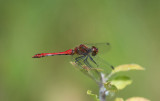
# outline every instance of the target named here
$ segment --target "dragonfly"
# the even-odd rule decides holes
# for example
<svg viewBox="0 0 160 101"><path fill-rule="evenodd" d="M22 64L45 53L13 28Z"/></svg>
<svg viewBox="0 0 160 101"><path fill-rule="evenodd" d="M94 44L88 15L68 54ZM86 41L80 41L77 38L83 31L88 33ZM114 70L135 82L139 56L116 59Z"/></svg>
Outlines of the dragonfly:
<svg viewBox="0 0 160 101"><path fill-rule="evenodd" d="M98 56L100 54L106 52L110 49L110 43L98 43L96 44L81 44L76 47L72 49L69 49L65 51L61 52L49 53L44 53L36 54L31 58L40 58L48 56L65 55L71 55L72 57L72 61L77 64L80 68L85 69L84 67L87 67L87 69L92 69L96 68L108 71L108 66L111 70L115 68L103 59Z"/></svg>

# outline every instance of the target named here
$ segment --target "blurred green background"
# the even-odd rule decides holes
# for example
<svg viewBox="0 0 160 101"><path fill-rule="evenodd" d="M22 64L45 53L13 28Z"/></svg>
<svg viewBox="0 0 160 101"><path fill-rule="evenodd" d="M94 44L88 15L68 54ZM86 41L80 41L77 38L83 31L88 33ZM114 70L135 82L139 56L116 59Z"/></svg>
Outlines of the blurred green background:
<svg viewBox="0 0 160 101"><path fill-rule="evenodd" d="M159 51L160 53L160 1L156 0L0 0L0 74L0 101L93 101L90 97L86 95L86 91L89 89L98 95L98 86L88 77L73 67L70 63L70 56L59 56L36 59L31 58L35 53L50 52L57 52L72 48L82 43L89 43L110 42L112 47L112 48L108 54L103 55L103 58L113 65L115 66L123 64L136 63L146 68L146 71L132 71L128 73L133 80L133 84L129 86L122 91L119 92L118 97L128 98L135 96L140 96L145 97L153 101L159 101L160 79L159 81L160 73L159 65L160 59Z"/></svg>

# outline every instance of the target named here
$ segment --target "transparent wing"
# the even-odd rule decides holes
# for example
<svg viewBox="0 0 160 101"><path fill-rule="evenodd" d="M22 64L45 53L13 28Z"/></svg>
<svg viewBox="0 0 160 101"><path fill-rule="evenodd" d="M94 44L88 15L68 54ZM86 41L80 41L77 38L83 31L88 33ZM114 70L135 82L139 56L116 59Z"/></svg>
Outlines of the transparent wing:
<svg viewBox="0 0 160 101"><path fill-rule="evenodd" d="M97 68L99 68L103 70L103 73L107 74L106 75L110 73L111 73L111 71L115 68L113 66L103 59L101 57L97 56L91 56L93 59L97 64Z"/></svg>
<svg viewBox="0 0 160 101"><path fill-rule="evenodd" d="M106 75L110 73L114 67L108 63L108 62L97 56L93 56L89 55L85 56L81 55L76 55L78 56L73 56L72 61L76 63L79 69L83 69L87 71L94 70L95 71L96 69L96 71L105 73Z"/></svg>
<svg viewBox="0 0 160 101"><path fill-rule="evenodd" d="M102 43L88 44L84 44L87 45L89 47L96 46L94 47L98 48L98 54L104 53L108 52L111 48L111 46L109 42L105 42L107 43Z"/></svg>
<svg viewBox="0 0 160 101"><path fill-rule="evenodd" d="M72 64L85 74L90 77L98 83L98 81L99 83L101 79L100 72L101 71L103 71L101 69L97 68L97 65L96 65L89 60L89 56L88 59L86 56L78 55L74 56L76 55L72 56Z"/></svg>
<svg viewBox="0 0 160 101"><path fill-rule="evenodd" d="M72 58L72 62L75 62L79 69L84 69L88 71L89 70L94 69L98 69L96 64L92 62L88 56L80 55L73 55Z"/></svg>

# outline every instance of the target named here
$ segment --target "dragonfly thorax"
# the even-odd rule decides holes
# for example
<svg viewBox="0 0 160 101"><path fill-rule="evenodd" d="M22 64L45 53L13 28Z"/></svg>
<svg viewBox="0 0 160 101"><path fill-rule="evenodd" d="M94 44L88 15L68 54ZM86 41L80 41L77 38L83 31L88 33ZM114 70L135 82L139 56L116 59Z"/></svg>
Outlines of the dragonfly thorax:
<svg viewBox="0 0 160 101"><path fill-rule="evenodd" d="M84 55L85 56L91 54L93 56L95 56L98 52L98 48L97 48L94 46L93 46L90 48L83 44L80 45L74 49L74 53L80 55Z"/></svg>

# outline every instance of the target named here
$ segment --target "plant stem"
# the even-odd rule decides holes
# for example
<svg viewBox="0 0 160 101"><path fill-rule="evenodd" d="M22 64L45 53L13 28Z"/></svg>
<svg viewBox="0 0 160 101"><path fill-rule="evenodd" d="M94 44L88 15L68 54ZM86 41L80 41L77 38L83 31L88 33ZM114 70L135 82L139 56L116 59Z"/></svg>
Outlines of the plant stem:
<svg viewBox="0 0 160 101"><path fill-rule="evenodd" d="M105 76L102 72L101 74L101 82L99 84L99 97L100 101L106 101L106 94L105 96L106 88L104 86L105 81L106 82Z"/></svg>

